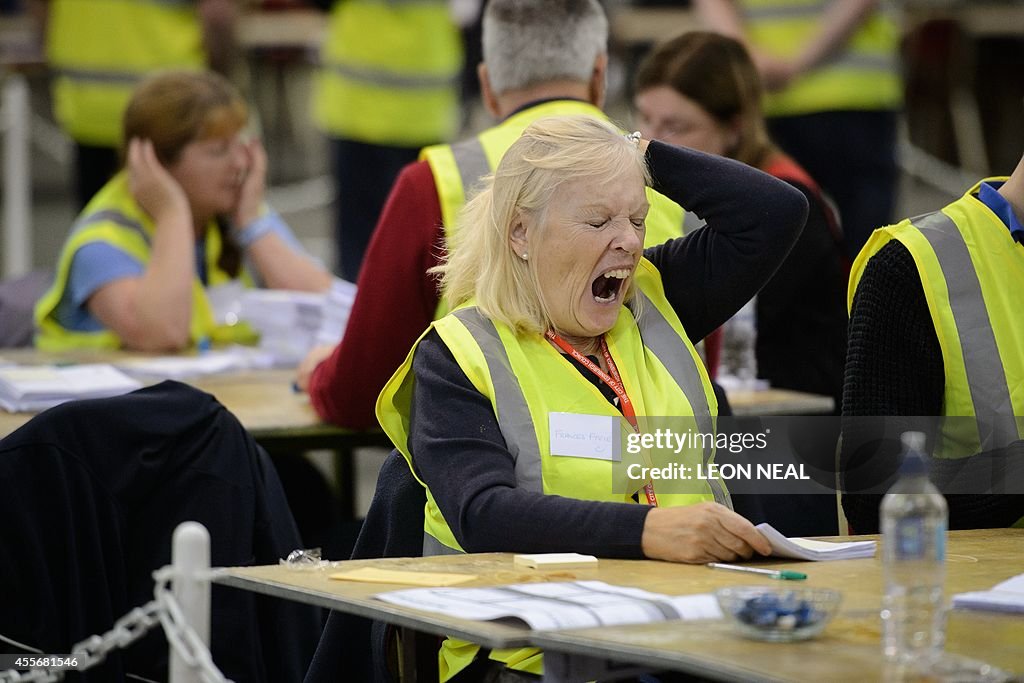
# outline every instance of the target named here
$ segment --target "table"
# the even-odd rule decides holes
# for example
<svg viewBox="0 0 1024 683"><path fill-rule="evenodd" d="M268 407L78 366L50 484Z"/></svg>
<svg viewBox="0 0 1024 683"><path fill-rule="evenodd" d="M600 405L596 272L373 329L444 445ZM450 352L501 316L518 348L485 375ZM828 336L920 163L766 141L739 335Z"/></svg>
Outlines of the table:
<svg viewBox="0 0 1024 683"><path fill-rule="evenodd" d="M883 679L883 663L880 656L880 623L878 617L882 589L881 566L877 558L784 566L809 573L808 585L838 588L845 594L839 614L820 638L800 643L765 643L741 639L733 634L725 622L679 622L535 634L534 643L548 651L576 657L592 657L645 664L649 667L682 671L719 680L802 681L874 681ZM983 590L1024 570L1024 530L975 530L949 533L946 595L973 590ZM1018 675L1024 674L1024 619L1017 615L951 609L947 627L947 652L986 662ZM718 588L722 581L708 579L695 586L698 590ZM740 578L733 583L758 583Z"/></svg>
<svg viewBox="0 0 1024 683"><path fill-rule="evenodd" d="M882 589L881 566L877 558L814 563L763 560L753 565L802 571L810 575L805 585L840 588L845 596L838 616L821 637L814 640L789 644L762 643L739 638L722 621L676 622L579 630L538 632L505 623L474 622L392 605L373 599L374 594L404 587L391 584L371 584L329 580L327 573L364 567L474 574L479 578L460 586L491 586L535 580L596 580L670 594L702 593L730 585L773 583L770 579L658 561L601 560L596 569L544 572L515 568L508 552L420 558L400 558L348 561L328 570L298 571L279 566L231 568L215 582L363 616L437 635L454 635L491 647L518 647L528 644L544 647L552 664L562 657L595 657L639 664L646 668L671 669L723 680L879 680L881 676L878 614ZM1024 570L1024 530L1002 529L949 532L946 594L986 589ZM947 632L947 651L982 660L1024 676L1024 618L989 613L952 611Z"/></svg>
<svg viewBox="0 0 1024 683"><path fill-rule="evenodd" d="M831 415L835 407L833 397L783 389L769 388L760 390L735 389L727 391L727 397L736 417L766 416Z"/></svg>
<svg viewBox="0 0 1024 683"><path fill-rule="evenodd" d="M323 12L305 8L295 8L271 11L263 10L252 10L242 13L239 18L236 30L236 38L241 46L247 49L292 48L313 51L318 49L324 38L327 26L327 17Z"/></svg>
<svg viewBox="0 0 1024 683"><path fill-rule="evenodd" d="M185 378L185 382L212 394L231 411L252 434L259 438L285 438L322 437L326 443L331 437L346 434L345 430L324 423L309 403L308 396L291 390L295 370L287 369L241 371ZM115 363L122 360L144 357L148 354L112 350L100 351L80 350L58 353L43 352L32 349L1 349L0 358L20 364ZM8 413L0 411L0 438L30 420L34 413Z"/></svg>

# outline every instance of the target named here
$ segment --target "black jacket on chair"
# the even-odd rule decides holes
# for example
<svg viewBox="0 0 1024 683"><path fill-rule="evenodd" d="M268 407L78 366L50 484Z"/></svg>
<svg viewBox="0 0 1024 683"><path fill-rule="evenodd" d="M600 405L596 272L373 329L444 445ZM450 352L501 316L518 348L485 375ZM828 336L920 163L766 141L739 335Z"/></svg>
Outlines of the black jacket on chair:
<svg viewBox="0 0 1024 683"><path fill-rule="evenodd" d="M208 394L178 382L165 382L121 397L66 403L41 414L0 442L0 581L4 594L0 604L0 634L48 653L68 653L75 642L110 629L116 619L152 598L152 571L169 563L173 530L181 521L196 520L210 530L212 566L273 564L301 544L279 480L269 459L233 415ZM212 588L211 645L214 661L233 681L275 682L301 680L321 630L320 610L217 585ZM112 652L107 661L75 680L120 681L126 672L158 680L167 679L167 642L158 626L149 635L126 650ZM0 651L14 652L14 647L0 639Z"/></svg>

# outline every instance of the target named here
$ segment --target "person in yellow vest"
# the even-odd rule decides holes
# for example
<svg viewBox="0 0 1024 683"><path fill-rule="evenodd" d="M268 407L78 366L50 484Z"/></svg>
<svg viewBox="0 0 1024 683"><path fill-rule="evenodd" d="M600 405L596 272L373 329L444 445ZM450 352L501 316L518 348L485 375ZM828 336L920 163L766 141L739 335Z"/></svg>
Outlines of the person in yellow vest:
<svg viewBox="0 0 1024 683"><path fill-rule="evenodd" d="M243 136L248 109L236 90L222 77L211 72L173 71L150 76L135 92L125 112L126 167L99 191L78 217L60 253L53 287L36 303L36 346L49 350L76 348L122 348L158 351L177 350L206 341L253 342L253 332L247 325L216 321L206 290L238 278L272 288L323 292L331 286L331 274L305 254L283 220L264 203L267 158L259 141Z"/></svg>
<svg viewBox="0 0 1024 683"><path fill-rule="evenodd" d="M523 552L573 551L605 557L650 558L693 563L770 553L770 547L750 522L733 512L723 483L711 478L685 491L664 482L617 478L611 450L600 445L641 429L649 416L668 416L711 435L718 408L710 380L692 343L729 317L769 279L796 239L806 219L807 202L799 190L733 160L620 134L612 124L588 115L542 118L532 123L502 157L492 177L462 211L446 262L437 269L453 311L430 326L382 392L376 408L380 423L426 489L423 554L502 551ZM538 650L497 650L474 664L477 646L448 639L440 652L440 679L477 680L482 668L499 667L540 674ZM690 234L644 250L645 221L650 205L644 187L652 182L663 193L707 219L707 225ZM689 466L711 462L713 448L696 448L678 457ZM579 441L570 437L578 433L598 436Z"/></svg>
<svg viewBox="0 0 1024 683"><path fill-rule="evenodd" d="M1024 317L1021 313L1020 293L1024 287L1024 158L1009 177L986 178L959 199L940 210L876 230L853 265L848 296L851 324L845 383L842 466L844 473L843 505L852 529L859 533L877 533L879 498L892 481L900 450L892 438L905 429L922 429L921 416L942 416L924 423L923 430L930 433L933 478L956 487L949 496L949 529L1024 526L1024 487L1020 478L1007 474L1024 459Z"/></svg>
<svg viewBox="0 0 1024 683"><path fill-rule="evenodd" d="M52 94L55 119L75 143L75 190L79 208L83 207L119 168L118 149L122 143L120 121L133 90L146 75L159 69L186 68L199 70L208 67L227 74L234 49L233 31L236 15L236 0L132 0L34 0L44 37L46 57L52 73Z"/></svg>
<svg viewBox="0 0 1024 683"><path fill-rule="evenodd" d="M708 27L743 41L750 50L767 89L765 109L772 138L806 170L836 202L843 224L847 255L852 262L874 228L892 221L898 175L896 156L897 113L902 104L899 52L900 32L894 4L878 0L695 0L695 6Z"/></svg>
<svg viewBox="0 0 1024 683"><path fill-rule="evenodd" d="M389 1L385 0L317 0L316 4L330 8L327 32L321 51L321 64L314 90L313 113L316 124L330 139L337 196L335 226L338 272L342 278L355 283L371 235L392 184L402 167L415 160L421 147L450 139L455 136L460 118L460 80L463 58L461 35L452 18L448 0Z"/></svg>
<svg viewBox="0 0 1024 683"><path fill-rule="evenodd" d="M345 335L339 345L312 349L300 368L298 384L309 392L312 404L323 419L350 429L376 428L374 404L381 389L428 324L445 311L431 267L438 265L446 238L455 225L455 217L480 180L494 169L504 152L533 120L552 115L586 114L603 119L607 62L608 20L598 0L580 0L568 3L549 0L490 0L483 15L483 61L477 68L486 109L499 123L477 135L454 144L424 148L419 161L406 167L396 180L369 247ZM675 203L649 189L652 208L647 221L647 246L682 235L684 211Z"/></svg>

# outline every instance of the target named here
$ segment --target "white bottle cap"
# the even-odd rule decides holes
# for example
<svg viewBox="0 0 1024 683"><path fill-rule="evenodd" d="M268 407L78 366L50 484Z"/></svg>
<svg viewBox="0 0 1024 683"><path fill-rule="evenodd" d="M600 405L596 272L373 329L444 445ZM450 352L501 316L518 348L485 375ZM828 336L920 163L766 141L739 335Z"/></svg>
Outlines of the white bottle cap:
<svg viewBox="0 0 1024 683"><path fill-rule="evenodd" d="M923 455L925 451L926 438L924 433L919 431L908 431L901 434L901 442L905 450L919 453Z"/></svg>

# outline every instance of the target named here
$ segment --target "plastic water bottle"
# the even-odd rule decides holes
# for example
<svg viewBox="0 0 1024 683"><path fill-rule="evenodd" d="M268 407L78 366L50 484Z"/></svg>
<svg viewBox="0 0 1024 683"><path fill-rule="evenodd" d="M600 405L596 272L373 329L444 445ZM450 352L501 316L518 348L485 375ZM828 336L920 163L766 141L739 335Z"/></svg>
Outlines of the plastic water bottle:
<svg viewBox="0 0 1024 683"><path fill-rule="evenodd" d="M756 344L757 329L756 316L756 297L748 302L726 323L723 353L723 360L729 374L738 379L740 387L753 388L757 375Z"/></svg>
<svg viewBox="0 0 1024 683"><path fill-rule="evenodd" d="M941 659L944 642L944 607L945 545L948 520L948 508L944 498L929 480L923 455L925 436L920 432L906 432L901 435L905 454L899 478L884 497L880 509L883 550L884 595L881 614L883 654L888 662L925 671Z"/></svg>

